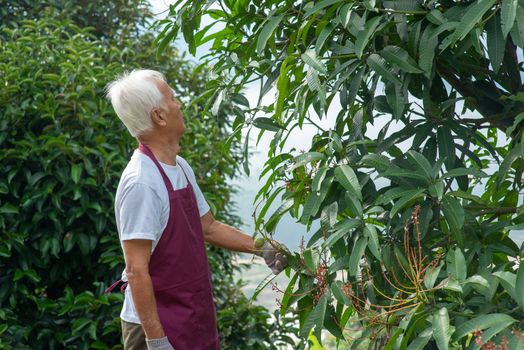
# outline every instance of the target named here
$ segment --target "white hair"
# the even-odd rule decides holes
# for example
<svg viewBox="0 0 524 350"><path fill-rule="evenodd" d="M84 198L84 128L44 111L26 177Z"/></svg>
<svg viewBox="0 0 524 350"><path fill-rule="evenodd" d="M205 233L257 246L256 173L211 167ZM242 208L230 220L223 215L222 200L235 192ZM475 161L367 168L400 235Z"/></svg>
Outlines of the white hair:
<svg viewBox="0 0 524 350"><path fill-rule="evenodd" d="M125 73L109 84L106 89L107 97L110 100L115 111L130 133L134 137L152 128L152 124L150 114L152 109L161 106L163 102L163 96L154 80L167 81L162 73L152 70L140 69Z"/></svg>

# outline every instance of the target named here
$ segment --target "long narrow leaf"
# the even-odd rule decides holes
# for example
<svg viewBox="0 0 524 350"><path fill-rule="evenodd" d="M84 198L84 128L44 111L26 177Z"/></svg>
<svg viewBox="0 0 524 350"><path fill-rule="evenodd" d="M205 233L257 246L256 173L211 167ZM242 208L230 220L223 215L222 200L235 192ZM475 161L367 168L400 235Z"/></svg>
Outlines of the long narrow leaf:
<svg viewBox="0 0 524 350"><path fill-rule="evenodd" d="M266 44L268 40L272 35L274 31L280 23L284 16L285 15L279 15L269 19L261 30L259 35L258 37L257 46L256 50L259 55L263 52L266 46Z"/></svg>
<svg viewBox="0 0 524 350"><path fill-rule="evenodd" d="M270 273L262 280L256 288L253 295L250 300L251 302L255 301L258 296L262 291L277 275Z"/></svg>
<svg viewBox="0 0 524 350"><path fill-rule="evenodd" d="M377 16L366 22L364 29L358 33L355 44L355 51L358 57L361 58L364 50L373 34L378 26L382 17Z"/></svg>
<svg viewBox="0 0 524 350"><path fill-rule="evenodd" d="M498 314L488 314L479 316L473 319L463 323L457 327L455 332L453 335L453 339L458 340L470 333L477 330L483 330L495 326L502 324L509 326L517 321L510 316L506 314Z"/></svg>
<svg viewBox="0 0 524 350"><path fill-rule="evenodd" d="M337 180L340 184L354 195L359 199L362 199L361 188L357 177L352 168L348 165L343 164L345 165L341 165L335 169L335 176Z"/></svg>
<svg viewBox="0 0 524 350"><path fill-rule="evenodd" d="M443 307L433 314L432 322L433 332L433 337L436 343L439 350L448 350L449 348L450 329L449 322L449 317L447 309Z"/></svg>
<svg viewBox="0 0 524 350"><path fill-rule="evenodd" d="M468 33L475 27L482 18L485 13L495 4L496 0L477 0L468 7L465 13L455 31L453 35L452 43L454 43L465 38Z"/></svg>
<svg viewBox="0 0 524 350"><path fill-rule="evenodd" d="M515 23L518 0L502 0L501 15L501 22L503 37L505 39Z"/></svg>

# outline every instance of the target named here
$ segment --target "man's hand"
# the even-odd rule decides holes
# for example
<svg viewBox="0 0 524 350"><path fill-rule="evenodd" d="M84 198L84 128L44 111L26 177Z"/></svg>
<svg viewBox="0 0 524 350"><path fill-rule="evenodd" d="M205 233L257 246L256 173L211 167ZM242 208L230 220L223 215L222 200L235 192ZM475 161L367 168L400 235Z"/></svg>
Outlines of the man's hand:
<svg viewBox="0 0 524 350"><path fill-rule="evenodd" d="M167 337L166 335L166 337L155 339L146 339L146 342L148 350L174 350Z"/></svg>
<svg viewBox="0 0 524 350"><path fill-rule="evenodd" d="M286 246L273 240L267 240L264 238L258 238L255 242L255 248L257 249L254 254L262 257L275 275L279 274L283 270L287 267L287 260L286 255L290 253Z"/></svg>

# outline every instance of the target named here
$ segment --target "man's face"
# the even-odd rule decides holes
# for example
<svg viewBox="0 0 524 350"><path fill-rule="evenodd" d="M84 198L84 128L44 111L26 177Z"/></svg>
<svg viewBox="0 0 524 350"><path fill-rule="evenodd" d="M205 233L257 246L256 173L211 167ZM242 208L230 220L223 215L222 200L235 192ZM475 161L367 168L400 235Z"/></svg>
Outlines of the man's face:
<svg viewBox="0 0 524 350"><path fill-rule="evenodd" d="M181 108L182 106L179 100L175 97L173 89L165 82L161 81L158 84L160 90L163 96L163 108L162 108L166 115L166 120L168 132L180 136L184 133L185 129L185 125Z"/></svg>

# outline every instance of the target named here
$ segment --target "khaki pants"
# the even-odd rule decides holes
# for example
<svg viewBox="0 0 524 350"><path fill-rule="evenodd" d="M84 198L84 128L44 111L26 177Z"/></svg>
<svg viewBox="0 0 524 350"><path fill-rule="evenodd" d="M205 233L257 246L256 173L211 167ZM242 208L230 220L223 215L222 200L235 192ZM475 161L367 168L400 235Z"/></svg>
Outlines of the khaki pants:
<svg viewBox="0 0 524 350"><path fill-rule="evenodd" d="M124 346L124 350L147 350L147 346L145 340L145 334L141 325L139 324L131 323L121 320L123 341Z"/></svg>

